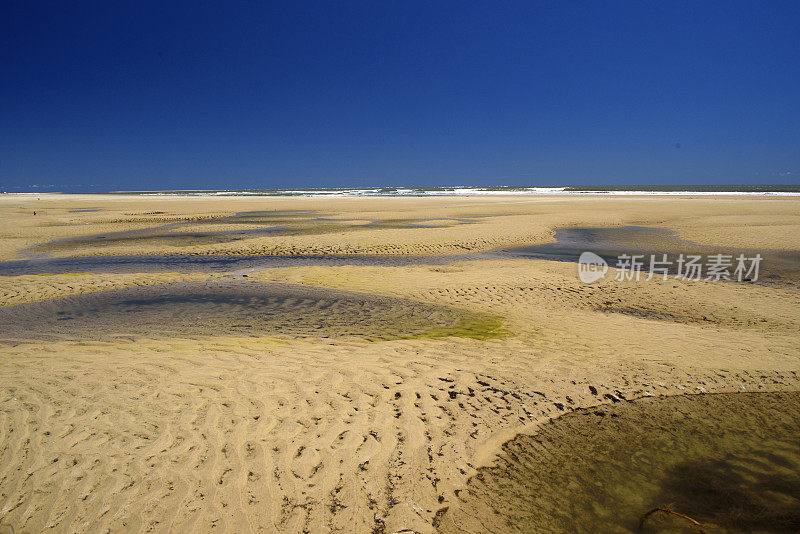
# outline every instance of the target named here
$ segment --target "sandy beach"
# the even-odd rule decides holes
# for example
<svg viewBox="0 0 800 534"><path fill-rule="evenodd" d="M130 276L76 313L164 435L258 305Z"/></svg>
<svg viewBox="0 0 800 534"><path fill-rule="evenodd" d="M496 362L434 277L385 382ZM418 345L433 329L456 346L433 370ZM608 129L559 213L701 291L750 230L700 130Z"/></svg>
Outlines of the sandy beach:
<svg viewBox="0 0 800 534"><path fill-rule="evenodd" d="M797 414L800 385L800 280L783 279L779 285L675 279L614 280L614 267L602 282L581 283L575 263L480 254L551 242L561 228L636 226L667 229L695 244L753 250L800 251L800 198L759 196L551 196L354 198L5 194L0 195L0 263L37 260L40 271L0 277L0 523L21 532L347 532L526 531L531 520L543 531L570 532L563 517L538 511L562 509L569 496L553 491L534 497L514 473L531 473L523 480L555 480L550 471L570 463L588 440L598 445L587 456L642 428L639 407L667 400L654 414L682 412L691 424L673 432L677 441L697 427L726 429L736 413L742 428L769 428L751 420L777 404ZM181 268L134 272L47 272L47 261L73 258L161 256L285 256L288 263L261 268ZM642 499L616 498L600 504L630 517L609 531L631 532L642 513L669 497L654 485ZM411 263L291 264L297 256L375 256L430 258ZM618 426L593 433L584 419L618 410ZM788 443L798 428L787 423L775 440ZM800 492L785 492L780 510L800 502ZM518 448L524 468L503 468ZM729 455L745 449L739 444L713 449ZM725 526L724 513L709 513L708 522ZM587 532L609 517L600 512ZM496 503L511 503L512 513Z"/></svg>

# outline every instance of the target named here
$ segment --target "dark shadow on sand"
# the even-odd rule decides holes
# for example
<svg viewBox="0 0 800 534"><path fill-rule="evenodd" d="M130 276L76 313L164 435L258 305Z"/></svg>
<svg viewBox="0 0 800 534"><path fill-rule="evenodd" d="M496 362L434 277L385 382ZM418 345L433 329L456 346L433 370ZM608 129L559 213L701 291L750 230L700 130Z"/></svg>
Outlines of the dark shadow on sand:
<svg viewBox="0 0 800 534"><path fill-rule="evenodd" d="M777 287L800 288L800 251L782 250L757 250L740 248L703 246L680 238L673 232L665 229L637 227L612 228L571 228L558 230L555 235L557 242L531 246L461 254L431 255L193 255L186 254L67 257L33 257L29 259L0 262L0 275L53 274L82 272L103 273L142 272L223 272L243 269L318 265L327 266L353 265L368 266L441 265L454 262L490 259L536 259L556 261L577 262L581 252L588 251L596 253L614 267L620 254L635 254L644 256L643 272L648 273L650 255L661 259L665 253L672 266L669 273L675 275L678 254L702 256L704 263L709 255L722 254L737 257L741 254L750 259L759 253L762 257L757 283ZM286 229L281 226L234 231L167 233L163 235L147 235L151 230L134 231L56 241L45 245L74 248L74 240L84 240L98 246L112 245L128 239L142 243L159 238L163 244L194 244L223 242L251 237L253 233L281 233ZM240 214L238 218L209 220L206 224L212 225L222 222L280 224L286 221L275 215L270 216ZM402 221L387 220L373 222L360 228L391 227L397 223L406 229L424 227L424 220ZM315 232L331 222L316 218L303 231ZM471 219L465 218L454 223L467 224ZM35 247L30 252L46 251Z"/></svg>
<svg viewBox="0 0 800 534"><path fill-rule="evenodd" d="M800 531L800 392L778 393L740 393L651 398L580 410L546 423L536 435L522 435L504 444L494 465L479 469L449 508L438 513L437 524L442 532L502 532L637 533L641 515L654 507L666 507L700 521L708 534L765 532L784 533ZM649 518L642 532L694 532L683 519L671 516Z"/></svg>
<svg viewBox="0 0 800 534"><path fill-rule="evenodd" d="M437 336L474 334L485 315L449 307L433 305L411 300L307 286L227 280L214 280L207 282L182 282L89 293L40 302L0 307L0 340L11 342L46 340L103 340L125 338L194 338L207 336L312 337L357 336L370 339L390 339L424 335L434 331Z"/></svg>
<svg viewBox="0 0 800 534"><path fill-rule="evenodd" d="M732 275L736 264L735 260L740 254L750 259L758 254L762 256L758 282L767 285L787 285L800 288L800 251L710 246L695 243L678 237L676 232L667 229L632 226L625 227L601 228L582 227L560 229L555 232L556 242L508 249L503 252L511 257L573 262L578 262L580 254L585 251L593 252L605 260L611 267L616 266L619 255L641 255L644 262L642 272L649 272L651 255L658 261L663 260L665 253L670 264L668 271L671 275L677 274L678 255L700 255L705 263L708 256L719 254L733 256Z"/></svg>
<svg viewBox="0 0 800 534"><path fill-rule="evenodd" d="M440 227L474 223L476 219L471 217L418 219L382 219L370 221L356 221L319 217L315 211L293 210L278 211L248 211L225 217L215 217L185 221L174 222L151 228L130 230L59 239L33 246L24 253L33 256L72 250L139 245L180 247L227 243L265 235L287 236L314 235L375 229L406 229ZM231 226L251 226L254 228L218 229Z"/></svg>

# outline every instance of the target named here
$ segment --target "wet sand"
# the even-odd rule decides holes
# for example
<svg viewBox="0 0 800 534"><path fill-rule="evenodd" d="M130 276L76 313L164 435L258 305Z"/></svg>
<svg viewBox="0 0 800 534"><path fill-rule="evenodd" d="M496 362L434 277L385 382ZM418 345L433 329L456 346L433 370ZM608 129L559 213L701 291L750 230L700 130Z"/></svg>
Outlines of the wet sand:
<svg viewBox="0 0 800 534"><path fill-rule="evenodd" d="M26 255L34 256L56 252L99 247L103 248L138 245L163 245L181 247L233 242L263 235L288 236L317 235L380 229L405 229L442 228L475 222L469 218L398 219L358 220L349 220L321 217L314 211L293 210L289 211L251 211L238 213L231 216L203 218L171 223L151 228L110 232L92 235L59 239L36 245L25 251ZM82 213L72 209L69 213Z"/></svg>
<svg viewBox="0 0 800 534"><path fill-rule="evenodd" d="M556 242L504 250L511 257L577 262L583 251L590 251L598 255L611 266L616 266L621 255L638 256L641 271L645 276L650 270L652 260L657 270L661 267L668 276L678 275L679 257L699 256L701 263L706 263L710 257L720 255L727 258L730 263L729 274L726 279L737 281L734 271L737 265L737 258L744 257L746 269L755 257L759 257L759 270L754 282L761 284L800 288L800 251L789 250L753 249L705 245L679 238L673 230L640 226L611 228L575 228L557 229L554 236ZM752 277L742 277L739 281L752 281ZM656 270L655 274L660 277L664 272ZM707 273L697 276L703 278Z"/></svg>
<svg viewBox="0 0 800 534"><path fill-rule="evenodd" d="M493 466L481 468L458 495L455 505L439 514L436 523L441 532L562 532L567 533L698 532L688 520L672 515L656 515L641 522L642 515L659 506L688 516L700 523L706 532L731 533L797 532L800 528L800 392L786 393L744 393L647 398L598 408L583 409L547 423L535 435L522 435L504 444Z"/></svg>
<svg viewBox="0 0 800 534"><path fill-rule="evenodd" d="M219 278L196 282L177 282L95 292L0 308L0 341L9 342L56 340L102 340L148 338L195 338L208 336L298 338L321 338L355 336L371 340L417 337L479 335L477 328L483 326L485 336L491 336L493 330L500 331L500 322L489 315L451 307L433 305L406 299L378 296L362 293L289 284L249 282Z"/></svg>
<svg viewBox="0 0 800 534"><path fill-rule="evenodd" d="M368 532L434 532L459 506L477 476L504 454L503 444L540 432L553 420L583 408L602 411L639 397L736 392L800 391L800 292L787 286L671 280L579 282L574 263L531 259L492 251L551 242L557 229L635 225L676 230L679 237L703 245L758 249L800 250L800 201L791 199L705 198L615 198L267 199L41 195L0 196L0 324L10 339L0 346L0 520L19 531ZM278 217L310 231L287 235L253 232L215 243L133 242L96 245L96 236L179 224L178 232L237 232L275 224ZM737 395L731 405L742 413L755 413L761 397ZM31 249L61 239L76 240L63 247L30 258ZM703 419L713 409L689 403L680 412ZM270 219L227 219L243 212L266 212ZM338 230L316 232L311 221L319 216ZM722 430L728 416L707 423ZM646 244L650 247L671 246L667 239ZM764 429L780 428L765 417Z"/></svg>
<svg viewBox="0 0 800 534"><path fill-rule="evenodd" d="M584 251L593 252L613 267L625 255L636 258L641 276L653 275L671 277L680 276L682 262L694 256L703 264L716 256L727 259L729 267L724 275L717 277L716 281L744 282L777 287L800 288L800 251L707 246L678 238L674 232L666 229L636 226L609 228L577 228L555 229L554 243L459 254L412 255L201 255L165 254L161 255L85 256L52 257L45 253L32 254L32 259L0 262L0 275L58 274L87 271L92 273L151 272L170 272L177 269L186 272L242 272L273 268L300 266L379 266L444 265L460 261L475 261L499 259L524 259L577 262ZM43 250L52 245L58 245L51 250L74 250L78 243L108 243L112 241L94 241L105 236L58 240L29 250ZM133 239L147 239L148 230L132 231ZM172 236L193 243L197 234L183 234ZM252 232L248 234L233 232L228 240L243 239L243 235L268 232ZM738 258L743 260L743 274L736 276ZM749 270L756 257L759 265L752 275ZM693 279L708 278L708 272L698 272Z"/></svg>
<svg viewBox="0 0 800 534"><path fill-rule="evenodd" d="M458 261L489 259L497 256L490 253L466 253L468 254L419 256L405 255L210 255L184 255L176 254L160 255L84 256L48 258L38 258L0 262L0 276L14 276L38 274L64 274L83 272L96 274L147 273L215 273L224 274L301 266L382 266L389 267L419 265L444 265Z"/></svg>

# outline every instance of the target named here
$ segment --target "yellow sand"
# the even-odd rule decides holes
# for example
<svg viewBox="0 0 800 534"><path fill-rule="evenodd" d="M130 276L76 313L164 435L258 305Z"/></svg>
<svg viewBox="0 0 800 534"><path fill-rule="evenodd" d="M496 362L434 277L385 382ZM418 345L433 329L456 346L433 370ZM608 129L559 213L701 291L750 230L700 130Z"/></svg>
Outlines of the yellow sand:
<svg viewBox="0 0 800 534"><path fill-rule="evenodd" d="M299 210L341 221L341 231L319 234L284 236L259 236L236 242L197 246L169 246L137 245L82 249L61 255L180 253L335 254L429 254L456 253L551 241L554 227L644 225L676 229L681 237L711 245L800 249L800 201L792 197L506 197L364 198L257 197L210 198L206 197L96 195L50 195L0 194L0 259L19 258L22 251L36 244L67 237L154 227L170 223L200 220L248 211ZM398 219L445 219L455 217L471 217L474 223L448 227L404 229L352 228L375 220ZM74 212L80 208L99 209L91 212Z"/></svg>
<svg viewBox="0 0 800 534"><path fill-rule="evenodd" d="M7 306L31 302L37 302L51 299L92 292L155 284L167 283L186 280L204 280L210 275L193 273L155 273L139 274L131 273L109 274L72 273L70 274L50 274L11 276L0 276L0 306Z"/></svg>
<svg viewBox="0 0 800 534"><path fill-rule="evenodd" d="M0 347L0 521L23 531L155 531L208 532L368 530L432 532L436 512L456 502L455 493L480 466L490 463L502 443L569 409L610 402L606 394L627 398L691 392L794 390L800 389L800 295L796 291L735 284L674 281L579 283L573 264L519 260L495 260L430 267L299 267L253 272L250 279L307 284L394 296L502 315L509 336L481 341L467 338L417 339L372 342L356 338L282 340L250 338L154 339L109 343L87 340L24 344ZM707 244L800 249L800 200L788 198L541 197L384 199L222 198L3 195L0 199L0 256L15 259L23 248L55 238L154 226L168 219L230 214L240 211L306 209L346 221L481 215L481 222L444 228L358 230L331 234L265 237L198 248L194 252L375 252L436 254L547 241L558 226L638 224L676 229L684 237ZM0 303L7 305L91 291L207 275L77 275L6 277L0 281ZM149 249L134 245L123 252L176 252L165 245ZM100 212L68 213L82 207L102 207ZM80 253L110 253L98 248Z"/></svg>

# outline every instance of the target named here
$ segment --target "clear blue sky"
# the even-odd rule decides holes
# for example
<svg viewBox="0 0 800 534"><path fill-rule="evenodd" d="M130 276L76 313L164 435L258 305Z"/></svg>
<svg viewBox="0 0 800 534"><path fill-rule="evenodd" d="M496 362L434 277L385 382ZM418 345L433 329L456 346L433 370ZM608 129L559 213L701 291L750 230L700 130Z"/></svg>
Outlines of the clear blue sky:
<svg viewBox="0 0 800 534"><path fill-rule="evenodd" d="M403 185L583 185L594 184L799 183L800 178L800 2L665 1L439 2L56 2L4 1L0 18L0 187L9 190L36 184L59 190L312 187Z"/></svg>

